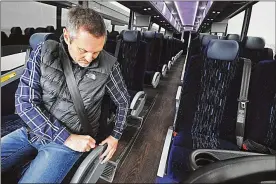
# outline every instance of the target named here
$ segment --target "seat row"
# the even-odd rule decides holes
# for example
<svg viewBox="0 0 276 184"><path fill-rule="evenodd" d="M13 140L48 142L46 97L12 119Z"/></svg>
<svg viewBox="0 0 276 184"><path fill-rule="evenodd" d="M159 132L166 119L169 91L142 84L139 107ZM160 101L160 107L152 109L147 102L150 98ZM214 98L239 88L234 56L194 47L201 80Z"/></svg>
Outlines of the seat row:
<svg viewBox="0 0 276 184"><path fill-rule="evenodd" d="M24 34L22 34L22 29L19 27L12 27L10 31L10 35L8 37L5 32L1 31L1 40L2 46L9 45L29 45L29 40L31 36L35 33L47 32L51 33L55 33L56 31L53 26L48 26L45 28L41 27L37 27L36 29L32 27L29 27L24 30Z"/></svg>
<svg viewBox="0 0 276 184"><path fill-rule="evenodd" d="M216 36L212 35L204 35L199 43L193 42L191 49L196 49L200 49L196 55L190 55L187 62L184 80L182 87L181 98L174 126L171 145L167 159L167 167L163 176L158 176L156 183L185 181L189 175L193 170L190 165L190 156L193 151L199 149L224 150L245 151L270 154L276 149L276 62L269 55L253 53L262 50L265 44L262 39L254 37L247 37L243 49L240 43L234 40L218 40ZM248 98L241 99L239 95L245 92L241 90L245 74L250 80L248 91ZM249 58L251 61L251 68L249 74L244 72L244 66ZM238 143L238 136L242 132L243 137L242 148ZM246 114L240 115L240 106L245 109ZM238 126L244 117L245 121L242 127Z"/></svg>

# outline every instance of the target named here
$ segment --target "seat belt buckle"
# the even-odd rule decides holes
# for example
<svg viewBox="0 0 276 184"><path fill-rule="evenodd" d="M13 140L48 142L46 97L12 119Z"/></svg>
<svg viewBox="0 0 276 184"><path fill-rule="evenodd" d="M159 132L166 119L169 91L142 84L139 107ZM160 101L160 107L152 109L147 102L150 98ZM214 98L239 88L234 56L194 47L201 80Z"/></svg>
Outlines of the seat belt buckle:
<svg viewBox="0 0 276 184"><path fill-rule="evenodd" d="M240 107L243 109L247 108L246 107L246 103L250 102L247 100L240 99L238 100L240 104Z"/></svg>
<svg viewBox="0 0 276 184"><path fill-rule="evenodd" d="M245 109L246 105L246 102L241 102L241 108Z"/></svg>

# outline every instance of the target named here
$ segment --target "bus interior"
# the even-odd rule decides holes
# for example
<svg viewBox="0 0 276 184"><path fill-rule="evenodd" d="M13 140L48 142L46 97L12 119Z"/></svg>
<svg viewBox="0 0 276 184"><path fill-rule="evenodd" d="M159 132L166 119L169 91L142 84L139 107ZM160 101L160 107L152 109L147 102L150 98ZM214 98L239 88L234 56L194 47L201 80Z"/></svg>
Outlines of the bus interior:
<svg viewBox="0 0 276 184"><path fill-rule="evenodd" d="M219 183L240 182L261 183L276 182L276 87L275 22L275 1L161 1L29 1L23 2L1 1L1 137L27 124L13 121L18 118L15 109L15 93L30 53L38 43L52 39L58 41L66 24L66 16L69 8L76 6L91 8L100 13L104 20L107 31L107 38L104 49L117 58L129 93L131 97L131 102L124 132L114 155L106 164L100 164L99 157L106 147L99 146L82 157L69 172L62 183ZM109 136L114 126L115 121L116 107L107 94L102 101L100 121L100 130L102 138ZM34 153L30 158L24 158L24 164L16 166L8 172L1 174L1 182L6 183L17 183L24 169L38 153Z"/></svg>

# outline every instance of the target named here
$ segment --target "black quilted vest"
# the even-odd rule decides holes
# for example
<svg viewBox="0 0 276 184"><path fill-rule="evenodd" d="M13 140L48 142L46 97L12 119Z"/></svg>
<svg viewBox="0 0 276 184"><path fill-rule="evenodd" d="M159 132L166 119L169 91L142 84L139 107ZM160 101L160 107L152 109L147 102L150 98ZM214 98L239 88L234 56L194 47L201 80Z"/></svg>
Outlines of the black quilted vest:
<svg viewBox="0 0 276 184"><path fill-rule="evenodd" d="M61 61L61 53L63 51L62 46L64 46L67 50L67 46L61 37L61 43L51 40L45 41L42 47L41 56L41 79L40 79L42 90L42 97L44 108L60 121L65 126L73 133L82 134L84 130L83 130L80 122L74 107L72 99L67 86L65 76L63 72ZM95 60L88 67L84 68L72 63L72 68L81 96L83 100L86 112L88 116L88 120L91 126L93 135L90 136L96 137L99 127L99 120L101 112L101 104L105 91L107 80L116 61L116 58L112 56L103 50Z"/></svg>

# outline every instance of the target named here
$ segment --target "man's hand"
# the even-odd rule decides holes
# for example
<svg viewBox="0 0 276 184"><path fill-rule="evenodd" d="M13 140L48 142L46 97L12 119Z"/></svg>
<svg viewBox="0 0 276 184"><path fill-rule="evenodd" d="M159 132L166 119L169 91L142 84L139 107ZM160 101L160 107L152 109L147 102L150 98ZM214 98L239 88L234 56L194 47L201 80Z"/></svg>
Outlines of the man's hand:
<svg viewBox="0 0 276 184"><path fill-rule="evenodd" d="M100 156L100 159L103 159L105 156L105 159L100 163L102 164L106 162L111 159L117 148L118 142L118 140L111 136L110 136L107 138L98 145L104 145L106 142L108 145L108 146L104 153Z"/></svg>
<svg viewBox="0 0 276 184"><path fill-rule="evenodd" d="M91 136L87 135L83 135L71 134L66 140L64 143L64 145L70 148L75 151L82 152L87 152L94 148L95 148L95 144L96 142Z"/></svg>

